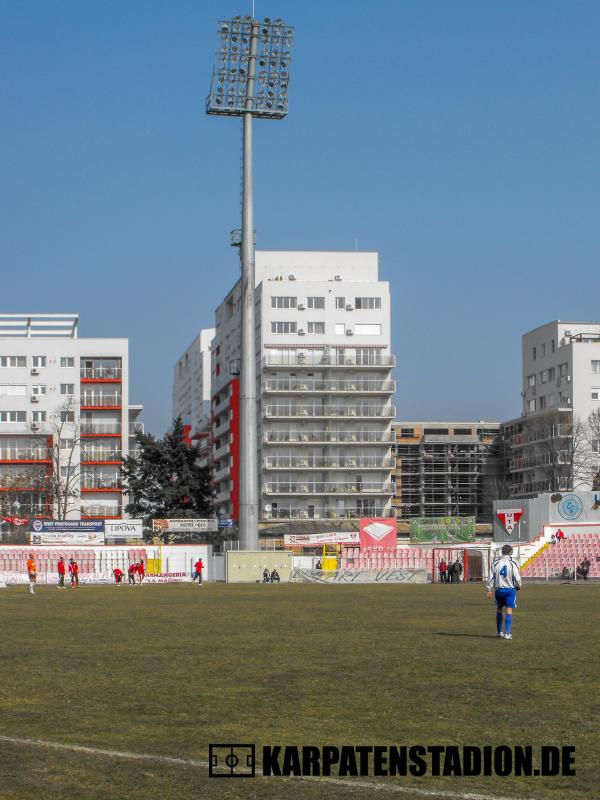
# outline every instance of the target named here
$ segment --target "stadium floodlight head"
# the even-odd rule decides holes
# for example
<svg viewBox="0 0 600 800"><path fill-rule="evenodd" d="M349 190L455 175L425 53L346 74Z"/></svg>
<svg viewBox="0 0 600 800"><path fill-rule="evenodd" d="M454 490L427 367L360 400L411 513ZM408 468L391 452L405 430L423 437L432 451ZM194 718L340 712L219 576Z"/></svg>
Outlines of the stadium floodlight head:
<svg viewBox="0 0 600 800"><path fill-rule="evenodd" d="M219 46L217 50L217 62L215 66L206 108L208 114L239 116L249 112L255 117L280 119L286 116L288 108L289 67L294 30L280 19L272 20L266 18L261 22L247 16L219 22Z"/></svg>
<svg viewBox="0 0 600 800"><path fill-rule="evenodd" d="M258 487L255 306L255 249L253 203L252 118L280 119L286 116L288 107L289 69L293 30L280 19L259 21L247 15L219 22L219 45L206 110L210 115L239 116L243 118L243 153L242 220L241 237L236 236L231 242L240 247L241 271L240 412L239 503L239 529L240 547L245 550L258 550L258 528L259 496Z"/></svg>

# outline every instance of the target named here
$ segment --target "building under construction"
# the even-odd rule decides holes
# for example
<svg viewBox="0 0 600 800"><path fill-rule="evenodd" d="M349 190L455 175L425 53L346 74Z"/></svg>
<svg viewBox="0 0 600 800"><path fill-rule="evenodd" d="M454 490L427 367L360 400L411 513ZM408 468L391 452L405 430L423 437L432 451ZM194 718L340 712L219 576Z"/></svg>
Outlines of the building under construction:
<svg viewBox="0 0 600 800"><path fill-rule="evenodd" d="M499 448L499 422L480 421L476 422L397 422L393 424L396 462L395 479L395 496L392 502L398 519L408 519L417 517L472 516L479 522L489 522L492 498L499 492L495 484L500 484L502 467Z"/></svg>

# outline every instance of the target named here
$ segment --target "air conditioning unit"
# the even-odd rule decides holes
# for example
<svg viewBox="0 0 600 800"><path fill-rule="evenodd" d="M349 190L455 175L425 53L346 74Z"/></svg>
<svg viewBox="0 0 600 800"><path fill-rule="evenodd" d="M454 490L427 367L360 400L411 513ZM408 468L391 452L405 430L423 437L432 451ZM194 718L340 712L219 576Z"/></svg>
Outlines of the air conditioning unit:
<svg viewBox="0 0 600 800"><path fill-rule="evenodd" d="M291 274L287 276L290 281L295 281L296 279L296 278L295 274Z"/></svg>
<svg viewBox="0 0 600 800"><path fill-rule="evenodd" d="M334 278L335 281L340 281L342 280L342 276L340 275L335 275Z"/></svg>
<svg viewBox="0 0 600 800"><path fill-rule="evenodd" d="M572 400L571 398L567 398L567 405L571 405L572 404Z"/></svg>
<svg viewBox="0 0 600 800"><path fill-rule="evenodd" d="M38 395L32 395L31 398L31 402L34 403L39 403L40 401L40 399Z"/></svg>
<svg viewBox="0 0 600 800"><path fill-rule="evenodd" d="M297 335L305 335L306 333L307 332L303 329L298 329L297 333L299 334Z"/></svg>
<svg viewBox="0 0 600 800"><path fill-rule="evenodd" d="M40 373L39 369L35 367L31 369L31 375L39 375Z"/></svg>
<svg viewBox="0 0 600 800"><path fill-rule="evenodd" d="M566 378L566 380L568 383L571 382L571 377L569 374Z"/></svg>
<svg viewBox="0 0 600 800"><path fill-rule="evenodd" d="M346 310L349 311L353 311L354 309L353 305L351 304L347 304L346 306Z"/></svg>
<svg viewBox="0 0 600 800"><path fill-rule="evenodd" d="M305 310L305 306L302 304L298 304L297 309L301 311Z"/></svg>
<svg viewBox="0 0 600 800"><path fill-rule="evenodd" d="M354 335L354 331L351 329L346 329L346 335L349 336Z"/></svg>
<svg viewBox="0 0 600 800"><path fill-rule="evenodd" d="M33 422L31 425L31 429L32 431L36 431L40 429L40 425L37 423Z"/></svg>
<svg viewBox="0 0 600 800"><path fill-rule="evenodd" d="M567 336L571 336L572 334L573 333L569 330L565 330L564 335Z"/></svg>

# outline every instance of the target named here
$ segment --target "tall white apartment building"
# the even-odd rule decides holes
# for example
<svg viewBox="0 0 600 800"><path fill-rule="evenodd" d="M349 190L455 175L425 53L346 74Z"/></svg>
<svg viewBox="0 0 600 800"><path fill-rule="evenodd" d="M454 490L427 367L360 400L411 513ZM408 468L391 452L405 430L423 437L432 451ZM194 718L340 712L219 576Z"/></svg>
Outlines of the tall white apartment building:
<svg viewBox="0 0 600 800"><path fill-rule="evenodd" d="M174 368L172 398L173 418L181 417L185 425L189 427L189 438L208 442L210 437L211 415L211 343L215 335L215 328L202 329L178 360Z"/></svg>
<svg viewBox="0 0 600 800"><path fill-rule="evenodd" d="M78 338L78 314L1 314L0 319L0 497L2 516L33 517L52 517L56 515L58 491L52 489L56 468L64 480L69 481L73 496L69 499L67 519L122 518L124 505L119 470L122 457L129 453L135 431L144 429L138 419L143 406L129 406L128 340L119 338Z"/></svg>
<svg viewBox="0 0 600 800"><path fill-rule="evenodd" d="M600 322L564 322L557 320L539 327L524 335L522 339L522 413L520 418L503 424L503 433L508 451L508 468L511 497L526 497L549 491L555 492L578 488L587 489L591 487L572 464L578 457L575 452L581 445L573 442L573 431L579 424L585 424L591 413L600 411ZM594 441L585 457L593 459ZM600 461L600 441L594 445Z"/></svg>
<svg viewBox="0 0 600 800"><path fill-rule="evenodd" d="M394 382L391 375L394 364L390 341L390 304L389 283L378 279L378 254L366 252L257 251L256 256L256 322L257 396L259 400L257 453L262 520L295 519L334 519L389 515L393 493L391 456ZM238 519L239 420L240 290L239 281L216 310L216 331L212 346L212 376L213 452L218 512Z"/></svg>

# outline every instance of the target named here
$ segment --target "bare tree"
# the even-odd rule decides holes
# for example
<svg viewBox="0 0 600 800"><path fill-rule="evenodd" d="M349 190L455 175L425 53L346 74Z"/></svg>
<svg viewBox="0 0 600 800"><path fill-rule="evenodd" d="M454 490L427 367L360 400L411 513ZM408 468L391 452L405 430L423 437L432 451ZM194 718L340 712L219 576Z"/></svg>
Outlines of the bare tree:
<svg viewBox="0 0 600 800"><path fill-rule="evenodd" d="M582 472L586 483L592 490L596 491L600 489L600 411L593 411L589 416L583 426L583 457Z"/></svg>
<svg viewBox="0 0 600 800"><path fill-rule="evenodd" d="M52 441L49 447L52 469L46 480L46 494L54 506L54 512L57 520L65 520L70 512L74 510L80 497L81 469L81 460L85 453L86 443L81 437L81 429L77 405L70 395L67 401L56 411L52 418Z"/></svg>

